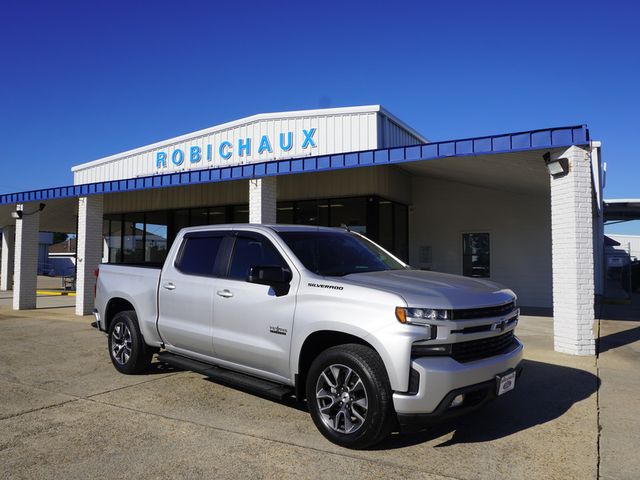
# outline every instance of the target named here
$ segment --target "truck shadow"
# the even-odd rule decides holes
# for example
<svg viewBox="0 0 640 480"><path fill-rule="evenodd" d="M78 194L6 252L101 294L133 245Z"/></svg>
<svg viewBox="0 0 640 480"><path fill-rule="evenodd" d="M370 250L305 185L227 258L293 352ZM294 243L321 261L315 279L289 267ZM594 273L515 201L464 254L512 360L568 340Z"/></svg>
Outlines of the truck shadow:
<svg viewBox="0 0 640 480"><path fill-rule="evenodd" d="M503 438L518 432L553 420L560 417L576 403L589 397L599 389L600 381L597 376L583 370L529 360L523 360L524 371L515 390L475 411L467 415L419 433L411 434L395 434L374 448L379 451L406 447L432 440L448 434L453 433L451 438L435 446L440 448L463 443L481 443Z"/></svg>

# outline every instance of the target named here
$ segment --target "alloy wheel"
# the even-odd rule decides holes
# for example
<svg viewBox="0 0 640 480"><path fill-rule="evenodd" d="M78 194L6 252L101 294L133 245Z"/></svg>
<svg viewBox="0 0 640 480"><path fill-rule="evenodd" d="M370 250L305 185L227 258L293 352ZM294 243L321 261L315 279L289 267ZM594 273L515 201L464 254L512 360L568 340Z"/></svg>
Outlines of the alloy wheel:
<svg viewBox="0 0 640 480"><path fill-rule="evenodd" d="M323 421L328 427L337 432L344 434L352 434L359 430L364 424L368 410L368 398L366 390L361 378L352 368L339 364L333 364L323 370L316 383L316 402Z"/></svg>

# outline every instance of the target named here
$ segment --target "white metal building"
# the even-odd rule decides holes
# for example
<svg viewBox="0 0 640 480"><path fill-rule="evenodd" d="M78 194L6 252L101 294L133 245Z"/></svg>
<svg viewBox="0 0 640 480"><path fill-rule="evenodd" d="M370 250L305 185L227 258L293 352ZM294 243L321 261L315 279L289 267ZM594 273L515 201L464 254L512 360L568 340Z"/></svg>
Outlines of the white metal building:
<svg viewBox="0 0 640 480"><path fill-rule="evenodd" d="M226 222L297 223L338 226L344 224L361 231L418 268L489 278L515 290L522 306L554 309L556 350L576 354L594 354L594 299L602 287L602 172L599 143L591 141L586 125L572 126L438 142L431 142L378 105L255 115L73 167L74 185L0 195L0 215L3 221L3 256L0 288L11 289L13 279L14 308L34 308L36 276L32 258L38 230L78 232L77 314L89 314L93 306L93 273L100 261L131 263L161 263L176 232L184 226Z"/></svg>

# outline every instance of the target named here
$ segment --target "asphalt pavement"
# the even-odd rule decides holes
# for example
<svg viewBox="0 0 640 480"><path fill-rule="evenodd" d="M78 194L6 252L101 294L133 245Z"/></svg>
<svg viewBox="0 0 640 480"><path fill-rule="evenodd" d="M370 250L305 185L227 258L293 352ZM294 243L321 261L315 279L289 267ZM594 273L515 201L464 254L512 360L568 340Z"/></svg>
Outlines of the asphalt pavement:
<svg viewBox="0 0 640 480"><path fill-rule="evenodd" d="M539 479L640 478L640 463L637 456L640 377L638 370L640 322L631 319L600 321L597 326L603 339L600 357L577 357L555 353L552 348L552 318L523 316L517 332L526 345L525 370L515 390L473 414L417 435L395 435L372 451L351 451L331 444L317 432L304 406L293 402L276 402L213 383L201 375L156 364L149 374L129 377L116 372L109 361L105 336L89 326L91 317L74 317L71 298L39 298L41 309L15 313L0 295L0 478L296 478Z"/></svg>

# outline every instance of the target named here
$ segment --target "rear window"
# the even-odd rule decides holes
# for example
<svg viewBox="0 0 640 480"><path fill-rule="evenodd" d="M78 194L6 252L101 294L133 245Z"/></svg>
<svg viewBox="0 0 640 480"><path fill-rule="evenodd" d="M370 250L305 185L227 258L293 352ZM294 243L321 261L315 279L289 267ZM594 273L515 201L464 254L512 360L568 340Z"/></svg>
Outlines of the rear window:
<svg viewBox="0 0 640 480"><path fill-rule="evenodd" d="M224 236L218 236L214 237L186 237L179 260L176 264L176 268L186 274L206 276L213 276L215 262Z"/></svg>

